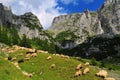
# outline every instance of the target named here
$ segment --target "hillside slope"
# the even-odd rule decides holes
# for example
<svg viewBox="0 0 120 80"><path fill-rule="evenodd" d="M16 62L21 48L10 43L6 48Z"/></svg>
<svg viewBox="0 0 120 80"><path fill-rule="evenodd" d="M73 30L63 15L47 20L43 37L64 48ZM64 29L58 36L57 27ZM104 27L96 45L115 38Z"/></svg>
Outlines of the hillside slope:
<svg viewBox="0 0 120 80"><path fill-rule="evenodd" d="M4 58L0 56L0 80L24 80L22 79L27 80L32 80L30 78L22 74L20 70L19 70L13 65L8 61L4 60Z"/></svg>
<svg viewBox="0 0 120 80"><path fill-rule="evenodd" d="M2 73L7 69L14 70L13 68L17 69L16 70L14 74L21 71L21 73L24 71L28 73L31 73L32 75L31 79L34 80L80 80L78 79L87 80L102 80L104 79L96 76L95 75L100 69L96 67L91 65L86 67L89 67L90 71L90 72L84 75L82 74L81 76L75 77L74 76L74 75L76 71L76 66L81 63L83 66L84 67L80 70L83 71L85 68L84 62L89 61L87 60L79 59L78 61L76 58L68 57L63 57L63 55L56 55L50 54L45 51L39 50L36 54L38 55L35 57L28 57L30 58L29 60L25 60L25 56L27 55L26 52L28 52L27 48L22 49L24 48L22 47L23 48L13 47L7 47L3 49L2 50L7 53L5 54L0 54L1 57L2 55L1 61L0 59L1 63L0 62L1 66L1 67L5 66L7 68L0 68ZM18 62L19 68L18 67L16 68L11 64L17 62ZM3 76L3 74L0 74L1 78L3 78L3 77L8 75L6 72ZM8 55L9 59L9 60L5 61L3 58L7 58ZM48 60L45 58L48 58L48 56L51 56L52 58ZM51 64L55 64L56 65L52 68L51 69ZM11 74L11 77L8 79L13 79L15 80ZM15 78L19 77L21 75L17 75L17 73ZM25 79L24 78L23 78L24 77L24 76L20 78L21 80ZM16 59L13 59L11 61L10 58L15 58L16 56ZM14 67L9 67L6 65L10 65ZM29 80L29 77L27 78L24 80ZM7 62L3 64L2 62ZM7 52L6 50L7 48ZM8 80L7 78L6 80ZM27 50L24 50L25 49ZM22 60L24 61L21 61Z"/></svg>

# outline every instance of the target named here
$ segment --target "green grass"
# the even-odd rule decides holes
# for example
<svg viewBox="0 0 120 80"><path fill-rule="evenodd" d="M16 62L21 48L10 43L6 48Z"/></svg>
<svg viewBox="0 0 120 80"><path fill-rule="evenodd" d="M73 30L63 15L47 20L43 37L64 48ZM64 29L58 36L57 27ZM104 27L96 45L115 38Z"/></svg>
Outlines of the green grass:
<svg viewBox="0 0 120 80"><path fill-rule="evenodd" d="M8 61L5 61L0 55L0 80L32 80L30 78L22 74L23 73L19 70Z"/></svg>
<svg viewBox="0 0 120 80"><path fill-rule="evenodd" d="M2 58L5 56L0 57L0 80L2 79L3 80L30 80L30 78L26 76L25 77L22 73L22 71L25 71L29 73L33 73L33 77L31 77L31 80L103 80L103 79L96 76L95 77L95 73L99 72L98 71L98 69L96 67L92 66L88 67L90 68L90 73L78 77L74 77L74 75L76 71L75 69L76 67L79 63L84 64L84 61L80 61L76 59L71 57L70 59L66 59L59 57L55 56L51 54L37 53L39 55L36 57L30 57L32 58L28 61L22 62L24 63L19 63L19 64L21 68L21 70L19 70L10 63L12 61L6 61ZM24 50L19 50L14 52L8 55L12 57L16 56L17 58L16 62L17 61L24 58L25 56L26 51ZM56 64L56 67L52 69L50 67L51 64L54 64L52 63ZM52 59L50 60L46 60L46 59L48 56L52 56ZM25 54L23 56L19 56L17 55L21 53ZM81 70L83 71L85 67ZM43 74L40 74L41 73ZM8 77L5 77L6 76Z"/></svg>

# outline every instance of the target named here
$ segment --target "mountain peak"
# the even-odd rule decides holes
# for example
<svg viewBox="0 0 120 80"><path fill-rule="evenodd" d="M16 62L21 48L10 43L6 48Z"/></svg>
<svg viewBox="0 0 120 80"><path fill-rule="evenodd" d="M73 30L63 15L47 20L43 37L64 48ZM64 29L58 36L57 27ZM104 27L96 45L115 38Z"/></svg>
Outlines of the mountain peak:
<svg viewBox="0 0 120 80"><path fill-rule="evenodd" d="M36 16L31 12L27 12L23 15L28 16L34 16L32 15Z"/></svg>

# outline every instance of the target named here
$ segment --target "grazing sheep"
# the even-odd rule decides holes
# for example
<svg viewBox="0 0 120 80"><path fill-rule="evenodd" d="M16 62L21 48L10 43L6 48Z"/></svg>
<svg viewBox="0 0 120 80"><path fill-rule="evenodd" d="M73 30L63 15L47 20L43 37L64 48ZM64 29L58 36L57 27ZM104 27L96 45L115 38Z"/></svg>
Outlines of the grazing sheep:
<svg viewBox="0 0 120 80"><path fill-rule="evenodd" d="M91 63L87 62L86 61L85 66L89 66L90 64Z"/></svg>
<svg viewBox="0 0 120 80"><path fill-rule="evenodd" d="M96 74L97 76L105 78L107 77L107 71L103 70L102 70L97 73Z"/></svg>
<svg viewBox="0 0 120 80"><path fill-rule="evenodd" d="M20 47L20 50L24 50L24 47Z"/></svg>
<svg viewBox="0 0 120 80"><path fill-rule="evenodd" d="M82 68L82 64L78 64L80 65L77 65L76 70L78 70Z"/></svg>
<svg viewBox="0 0 120 80"><path fill-rule="evenodd" d="M64 58L64 55L63 54L59 55L62 57L60 58Z"/></svg>
<svg viewBox="0 0 120 80"><path fill-rule="evenodd" d="M30 60L29 56L28 58L24 58L24 60Z"/></svg>
<svg viewBox="0 0 120 80"><path fill-rule="evenodd" d="M115 78L104 78L104 80L115 80Z"/></svg>
<svg viewBox="0 0 120 80"><path fill-rule="evenodd" d="M34 75L32 73L27 73L29 74L26 76L31 77Z"/></svg>
<svg viewBox="0 0 120 80"><path fill-rule="evenodd" d="M57 54L52 54L55 55Z"/></svg>
<svg viewBox="0 0 120 80"><path fill-rule="evenodd" d="M9 56L8 59L9 60L11 60L13 58Z"/></svg>
<svg viewBox="0 0 120 80"><path fill-rule="evenodd" d="M48 54L48 51L44 51L45 54Z"/></svg>
<svg viewBox="0 0 120 80"><path fill-rule="evenodd" d="M16 50L20 49L20 47L16 45L15 45L12 47Z"/></svg>
<svg viewBox="0 0 120 80"><path fill-rule="evenodd" d="M10 60L14 61L18 58L14 57Z"/></svg>
<svg viewBox="0 0 120 80"><path fill-rule="evenodd" d="M26 71L22 71L23 74L29 77L32 77L34 75L31 73L27 73Z"/></svg>
<svg viewBox="0 0 120 80"><path fill-rule="evenodd" d="M33 53L32 55L31 53L31 57L37 57L37 53Z"/></svg>
<svg viewBox="0 0 120 80"><path fill-rule="evenodd" d="M28 49L28 52L25 53L28 54L36 53L38 51L35 49Z"/></svg>
<svg viewBox="0 0 120 80"><path fill-rule="evenodd" d="M47 60L51 60L52 58L53 57L49 56L48 55Z"/></svg>
<svg viewBox="0 0 120 80"><path fill-rule="evenodd" d="M89 68L85 68L83 72L83 74L89 73Z"/></svg>
<svg viewBox="0 0 120 80"><path fill-rule="evenodd" d="M26 54L25 58L30 58L31 56L31 54Z"/></svg>
<svg viewBox="0 0 120 80"><path fill-rule="evenodd" d="M69 59L71 57L67 56L64 56L64 58Z"/></svg>
<svg viewBox="0 0 120 80"><path fill-rule="evenodd" d="M53 64L49 67L51 68L55 68L56 66L57 65Z"/></svg>
<svg viewBox="0 0 120 80"><path fill-rule="evenodd" d="M46 53L42 50L37 50L38 53Z"/></svg>
<svg viewBox="0 0 120 80"><path fill-rule="evenodd" d="M79 69L74 75L74 77L76 77L82 75L82 73Z"/></svg>
<svg viewBox="0 0 120 80"><path fill-rule="evenodd" d="M18 63L20 63L24 62L24 59L20 59L19 61L18 59Z"/></svg>
<svg viewBox="0 0 120 80"><path fill-rule="evenodd" d="M59 54L55 54L57 56L61 56Z"/></svg>

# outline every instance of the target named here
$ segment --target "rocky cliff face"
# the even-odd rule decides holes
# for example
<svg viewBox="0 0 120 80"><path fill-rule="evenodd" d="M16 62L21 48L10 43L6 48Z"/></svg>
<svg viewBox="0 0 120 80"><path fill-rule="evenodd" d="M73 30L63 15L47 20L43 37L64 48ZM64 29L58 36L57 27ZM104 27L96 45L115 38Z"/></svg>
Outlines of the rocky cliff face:
<svg viewBox="0 0 120 80"><path fill-rule="evenodd" d="M5 25L7 23L12 23L12 13L10 8L2 5L2 3L0 3L0 25Z"/></svg>
<svg viewBox="0 0 120 80"><path fill-rule="evenodd" d="M29 12L27 13L23 14L25 15L18 16L14 15L12 24L17 25L18 29L17 27L20 36L22 36L24 34L30 39L37 37L38 38L42 40L43 40L47 39L48 41L48 37L44 34L43 28L38 19L33 13Z"/></svg>
<svg viewBox="0 0 120 80"><path fill-rule="evenodd" d="M98 10L99 16L101 23L102 28L104 32L104 33L115 34L119 34L120 32L120 0L107 0L103 5L101 8L101 9Z"/></svg>
<svg viewBox="0 0 120 80"><path fill-rule="evenodd" d="M42 40L48 40L50 42L49 38L45 33L42 26L39 21L37 17L32 13L30 12L26 13L23 15L18 16L12 13L11 9L3 5L2 4L1 2L0 5L0 25L3 26L13 27L17 30L20 37L22 38L23 34L25 34L27 38L31 39L36 38L38 38Z"/></svg>
<svg viewBox="0 0 120 80"><path fill-rule="evenodd" d="M100 34L104 34L105 36L119 34L120 32L120 0L106 0L105 2L100 9L96 12L90 12L86 9L83 13L77 13L66 15L62 15L55 18L54 19L52 25L49 30L55 34L53 35L56 39L56 37L61 35L58 35L62 32L69 31L73 33L78 36L74 41L72 41L74 45L72 46L74 47L78 45L79 44L83 43L86 39L87 37L96 36ZM72 38L72 36L70 39L69 35L66 39L67 40L69 36L69 40L73 39ZM64 43L64 45L68 45L68 43ZM63 45L62 47L64 48ZM67 48L69 48L68 46ZM70 43L71 45L71 42Z"/></svg>
<svg viewBox="0 0 120 80"><path fill-rule="evenodd" d="M89 36L97 35L98 34L102 34L103 32L101 25L101 23L98 17L98 14L95 12L90 12L87 10L86 9L84 13L74 13L76 14L63 15L55 18L52 24L52 25L49 30L54 32L54 36L55 38L61 33L67 31L74 33L75 36L76 34L77 38L73 41L72 42L74 42L73 48L74 47L83 42L84 42L85 39ZM70 39L68 35L67 39L68 37L70 41L72 38L72 36ZM68 45L68 43L65 44ZM71 44L71 42L69 43ZM69 48L68 46L67 48Z"/></svg>

